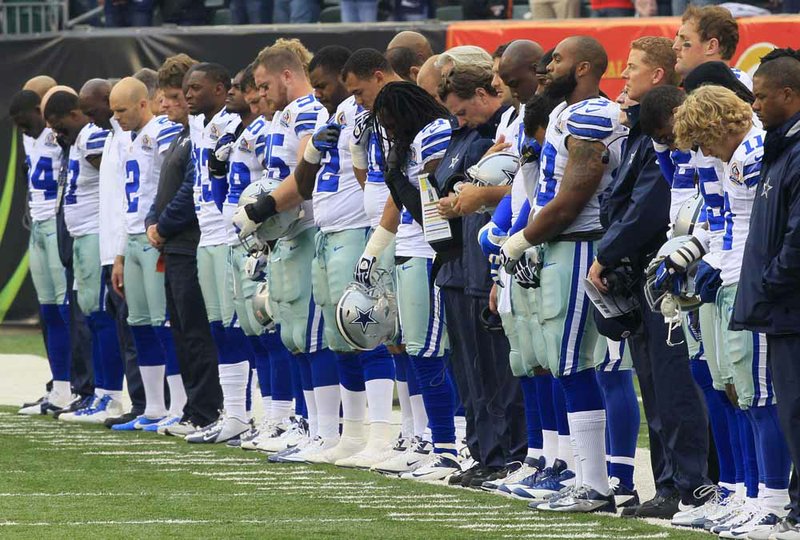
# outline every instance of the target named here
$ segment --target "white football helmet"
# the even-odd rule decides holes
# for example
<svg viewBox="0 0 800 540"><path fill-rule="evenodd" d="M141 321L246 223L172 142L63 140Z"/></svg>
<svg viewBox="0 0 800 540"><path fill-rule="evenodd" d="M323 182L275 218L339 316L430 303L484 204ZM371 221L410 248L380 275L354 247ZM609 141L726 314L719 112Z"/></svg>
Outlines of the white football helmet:
<svg viewBox="0 0 800 540"><path fill-rule="evenodd" d="M688 235L674 237L663 244L646 270L646 278L644 291L648 304L652 310L657 312L662 311L662 302L669 297L669 304L684 312L689 312L701 306L701 299L696 295L694 278L699 261L693 261L688 265L684 282L679 295L675 295L656 288L655 283L658 268L665 258L677 250L687 242L692 241L692 236Z"/></svg>
<svg viewBox="0 0 800 540"><path fill-rule="evenodd" d="M336 308L336 324L343 338L354 349L364 351L372 350L394 338L397 333L398 309L395 295L384 285L383 280L379 277L376 285L370 288L354 281L346 288Z"/></svg>
<svg viewBox="0 0 800 540"><path fill-rule="evenodd" d="M254 233L243 237L240 234L240 240L246 249L251 252L256 251L264 251L268 242L282 237L300 217L300 207L294 208L281 212L267 219L259 225ZM262 196L269 194L279 186L282 181L275 179L263 177L259 180L251 183L242 191L238 202L239 208L255 202Z"/></svg>
<svg viewBox="0 0 800 540"><path fill-rule="evenodd" d="M273 323L273 315L269 301L269 288L267 282L261 282L258 286L252 300L253 312L256 319L263 326L268 326Z"/></svg>
<svg viewBox="0 0 800 540"><path fill-rule="evenodd" d="M466 172L466 176L478 185L491 186L499 186L511 184L520 166L518 156L509 152L498 152L484 157L476 164L468 168Z"/></svg>
<svg viewBox="0 0 800 540"><path fill-rule="evenodd" d="M692 234L697 223L704 206L704 200L701 194L698 192L682 204L677 213L672 233L673 237L683 236Z"/></svg>

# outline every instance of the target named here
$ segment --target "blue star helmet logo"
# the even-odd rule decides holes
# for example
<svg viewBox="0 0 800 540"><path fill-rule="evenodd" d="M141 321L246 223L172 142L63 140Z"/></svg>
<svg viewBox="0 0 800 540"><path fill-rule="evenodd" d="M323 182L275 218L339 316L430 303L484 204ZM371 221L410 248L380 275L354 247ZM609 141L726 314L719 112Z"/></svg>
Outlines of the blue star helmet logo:
<svg viewBox="0 0 800 540"><path fill-rule="evenodd" d="M373 318L372 314L375 308L376 307L372 306L368 310L364 311L358 307L356 307L357 315L354 319L350 321L350 324L357 324L361 326L362 332L366 332L370 324L378 324L378 321Z"/></svg>

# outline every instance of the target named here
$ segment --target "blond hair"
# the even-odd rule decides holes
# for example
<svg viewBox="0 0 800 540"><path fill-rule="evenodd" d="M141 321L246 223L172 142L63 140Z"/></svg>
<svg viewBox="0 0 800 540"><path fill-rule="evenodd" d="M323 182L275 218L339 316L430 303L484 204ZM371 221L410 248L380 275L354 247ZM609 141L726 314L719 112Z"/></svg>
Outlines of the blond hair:
<svg viewBox="0 0 800 540"><path fill-rule="evenodd" d="M294 38L290 39L278 38L273 45L266 47L260 51L254 64L263 66L271 70L278 71L285 69L296 69L298 64L291 60L285 53L289 51L299 63L306 75L308 75L308 67L313 55L302 43L299 39Z"/></svg>
<svg viewBox="0 0 800 540"><path fill-rule="evenodd" d="M674 116L674 129L676 146L683 149L688 149L698 145L712 146L734 134L746 132L752 126L752 116L753 112L750 105L738 98L734 92L724 87L713 85L706 85L697 89L688 96L682 105L676 108Z"/></svg>
<svg viewBox="0 0 800 540"><path fill-rule="evenodd" d="M665 37L645 36L634 40L631 44L631 50L641 50L644 54L644 62L649 66L653 68L661 68L664 72L664 79L666 83L676 85L679 81L679 77L675 71L675 66L677 61L676 54L672 48L673 41Z"/></svg>

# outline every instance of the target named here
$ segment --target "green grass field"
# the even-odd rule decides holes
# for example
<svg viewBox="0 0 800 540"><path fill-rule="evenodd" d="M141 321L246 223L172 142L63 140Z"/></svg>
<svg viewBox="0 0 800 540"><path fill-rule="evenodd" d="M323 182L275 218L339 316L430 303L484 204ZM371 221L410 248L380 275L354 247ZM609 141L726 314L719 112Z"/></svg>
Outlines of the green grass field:
<svg viewBox="0 0 800 540"><path fill-rule="evenodd" d="M703 534L664 528L639 521L594 515L570 516L537 513L527 509L525 503L481 492L415 483L358 471L349 471L327 466L283 465L267 464L262 455L218 446L190 446L180 440L142 433L113 433L102 427L69 425L44 417L27 418L15 415L13 409L0 407L0 538L224 538L445 538L621 538L627 540L657 538L703 538Z"/></svg>
<svg viewBox="0 0 800 540"><path fill-rule="evenodd" d="M43 338L40 330L36 328L12 327L14 328L0 328L0 354L33 354L41 356L46 356Z"/></svg>

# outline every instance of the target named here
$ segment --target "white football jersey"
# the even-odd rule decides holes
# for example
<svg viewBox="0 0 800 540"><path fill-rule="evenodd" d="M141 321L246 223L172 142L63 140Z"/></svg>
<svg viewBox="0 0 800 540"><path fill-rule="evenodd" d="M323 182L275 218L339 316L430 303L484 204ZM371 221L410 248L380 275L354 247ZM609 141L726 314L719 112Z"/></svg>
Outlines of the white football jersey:
<svg viewBox="0 0 800 540"><path fill-rule="evenodd" d="M572 224L565 229L562 234L597 231L601 230L599 196L612 181L613 173L618 167L620 163L621 148L628 131L626 127L619 123L619 105L605 98L599 97L585 100L572 105L560 104L551 113L541 156L539 182L534 211L538 211L555 197L563 180L565 168L568 159L567 138L602 142L608 150L608 159L603 176L596 192Z"/></svg>
<svg viewBox="0 0 800 540"><path fill-rule="evenodd" d="M518 113L513 107L510 107L502 114L496 132L495 143L502 134L504 141L512 145L504 151L513 153L518 155L519 147L519 137L522 125L522 120L524 113L524 105L521 105Z"/></svg>
<svg viewBox="0 0 800 540"><path fill-rule="evenodd" d="M65 186L64 205L64 216L65 224L71 236L76 237L88 234L98 233L99 227L99 170L88 161L88 157L102 155L103 149L110 132L99 127L92 123L88 123L82 128L70 149L67 186Z"/></svg>
<svg viewBox="0 0 800 540"><path fill-rule="evenodd" d="M696 171L693 165L691 151L675 150L669 153L669 158L672 162L675 168L675 172L671 182L670 219L670 223L675 223L678 212L686 200L694 196L697 192L698 188L695 182L695 177Z"/></svg>
<svg viewBox="0 0 800 540"><path fill-rule="evenodd" d="M277 111L273 117L270 129L265 139L264 164L268 177L281 180L286 179L294 170L297 165L297 156L300 140L305 137L313 134L319 118L327 119L328 114L326 109L320 104L312 93L301 97L291 102L281 111ZM313 206L312 201L304 201L301 205L302 215L298 223L293 226L286 237L292 238L304 230L314 225Z"/></svg>
<svg viewBox="0 0 800 540"><path fill-rule="evenodd" d="M201 233L199 247L218 245L225 243L227 239L227 230L221 210L217 206L214 200L208 168L208 160L210 153L214 151L217 142L225 132L229 123L239 118L238 115L228 113L224 107L205 124L205 116L201 114L190 117L189 125L192 144L192 161L195 168L195 177L194 194L195 208Z"/></svg>
<svg viewBox="0 0 800 540"><path fill-rule="evenodd" d="M340 103L332 118L326 120L321 115L317 121L317 129L330 121L342 126L336 149L324 153L321 162L321 166L317 174L312 200L315 223L324 232L335 232L357 228L370 227L370 222L364 210L364 193L355 176L349 149L359 108L353 96Z"/></svg>
<svg viewBox="0 0 800 540"><path fill-rule="evenodd" d="M418 176L424 172L424 168L429 162L441 159L444 155L451 139L451 125L448 119L440 118L425 126L415 137L412 143L409 160L406 171L409 181L418 188L419 184ZM410 213L405 208L401 210L401 218L396 237L396 256L435 258L435 252L425 238L422 226L414 220Z"/></svg>
<svg viewBox="0 0 800 540"><path fill-rule="evenodd" d="M745 244L749 233L749 223L759 180L764 150L765 131L753 126L734 153L730 161L726 164L722 178L725 204L724 208L725 228L723 238L721 265L721 278L724 285L738 283L742 265Z"/></svg>
<svg viewBox="0 0 800 540"><path fill-rule="evenodd" d="M124 160L126 182L125 193L127 205L126 222L126 231L129 235L145 233L145 218L154 201L157 190L164 153L178 134L183 130L183 125L170 122L166 116L153 117L139 132L124 132L121 137L127 137Z"/></svg>
<svg viewBox="0 0 800 540"><path fill-rule="evenodd" d="M238 207L239 198L244 189L252 182L260 179L264 171L262 162L263 158L266 134L269 128L270 122L261 115L250 123L242 132L232 148L229 160L228 189L222 212L227 232L227 244L232 245L239 245L239 239L232 221L233 216Z"/></svg>
<svg viewBox="0 0 800 540"><path fill-rule="evenodd" d="M725 224L724 219L724 192L721 179L724 174L724 165L719 159L704 155L699 149L692 152L692 165L697 175L700 192L704 200L708 234L708 252L704 259L716 268L720 266L719 258L722 247Z"/></svg>
<svg viewBox="0 0 800 540"><path fill-rule="evenodd" d="M23 145L26 157L28 184L28 199L31 217L35 221L44 221L55 217L58 192L58 176L62 151L56 139L56 133L46 126L36 139L23 135Z"/></svg>
<svg viewBox="0 0 800 540"><path fill-rule="evenodd" d="M750 76L745 72L735 67L731 67L731 70L736 78L740 82L745 86L751 91L753 87L753 82Z"/></svg>
<svg viewBox="0 0 800 540"><path fill-rule="evenodd" d="M107 138L103 150L103 156L99 172L99 219L103 226L99 228L100 256L102 265L113 264L115 257L124 254L127 242L127 237L125 233L125 220L119 218L127 213L127 202L125 198L125 152L130 138L130 134L122 130L117 121L111 118L112 129Z"/></svg>
<svg viewBox="0 0 800 540"><path fill-rule="evenodd" d="M368 167L363 199L365 212L369 219L372 228L378 228L387 201L390 196L390 192L384 181L383 172L384 159L383 138L373 130L370 129L368 147ZM356 124L368 122L370 111L364 110L357 118Z"/></svg>

